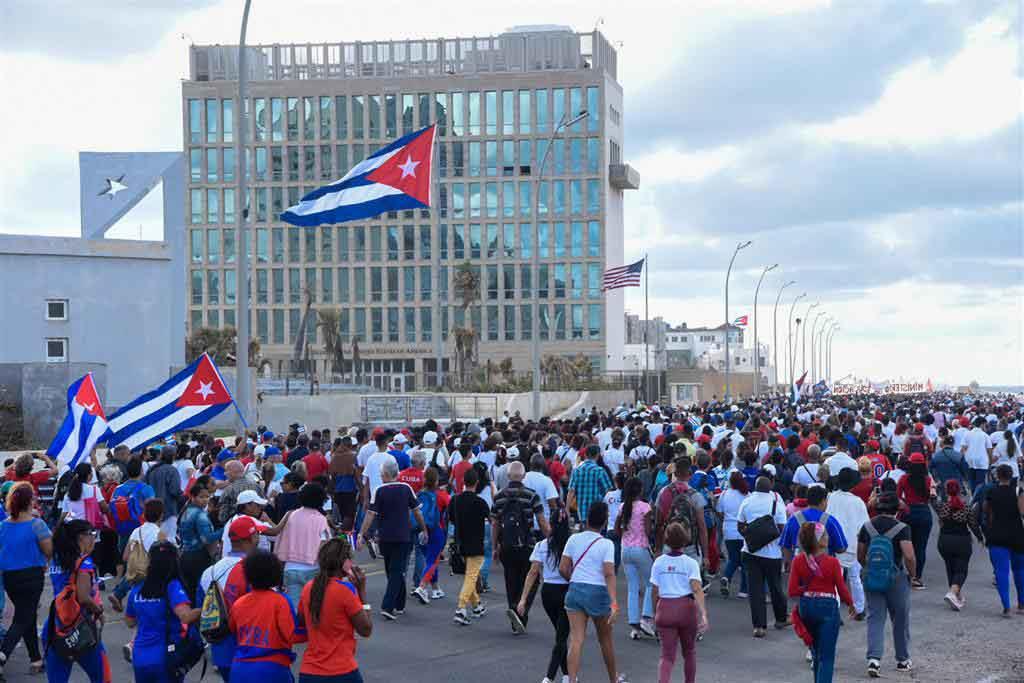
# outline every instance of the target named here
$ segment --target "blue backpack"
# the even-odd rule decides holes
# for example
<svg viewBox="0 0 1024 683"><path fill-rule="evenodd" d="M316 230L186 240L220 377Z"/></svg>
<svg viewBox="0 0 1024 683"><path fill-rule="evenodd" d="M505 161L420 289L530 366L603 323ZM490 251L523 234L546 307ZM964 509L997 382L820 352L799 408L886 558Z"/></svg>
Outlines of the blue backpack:
<svg viewBox="0 0 1024 683"><path fill-rule="evenodd" d="M870 539L867 550L864 571L862 575L864 589L871 592L883 593L888 591L899 570L895 563L894 539L906 526L903 522L898 522L884 534L880 534L869 520L864 527Z"/></svg>
<svg viewBox="0 0 1024 683"><path fill-rule="evenodd" d="M114 522L114 528L119 536L127 536L142 524L143 516L143 503L141 497L136 495L142 485L141 482L135 482L136 486L127 495L117 495L110 501L110 512Z"/></svg>
<svg viewBox="0 0 1024 683"><path fill-rule="evenodd" d="M439 527L440 523L440 512L437 503L437 497L435 492L431 491L422 491L417 495L420 505L420 510L428 530L432 530Z"/></svg>

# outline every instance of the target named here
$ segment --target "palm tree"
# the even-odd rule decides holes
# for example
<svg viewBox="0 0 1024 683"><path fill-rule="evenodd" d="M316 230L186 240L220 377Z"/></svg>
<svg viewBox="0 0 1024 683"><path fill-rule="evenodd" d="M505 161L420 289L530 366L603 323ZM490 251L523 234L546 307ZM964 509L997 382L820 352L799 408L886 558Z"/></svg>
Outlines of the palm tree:
<svg viewBox="0 0 1024 683"><path fill-rule="evenodd" d="M475 369L478 357L479 332L473 329L467 313L470 306L480 300L480 277L467 260L455 268L453 280L455 295L459 300L464 326L453 328L452 333L455 338L455 365L461 381L465 383L470 373Z"/></svg>
<svg viewBox="0 0 1024 683"><path fill-rule="evenodd" d="M331 361L331 371L339 374L343 372L344 354L340 331L341 313L339 309L317 309L317 328L323 330L323 342L324 350Z"/></svg>
<svg viewBox="0 0 1024 683"><path fill-rule="evenodd" d="M308 342L306 336L311 314L311 310L313 297L311 289L307 287L304 291L306 300L305 310L301 320L300 327L296 335L296 340L293 349L292 365L295 372L301 365L304 372L309 372L308 361ZM306 357L303 364L303 358L304 352Z"/></svg>

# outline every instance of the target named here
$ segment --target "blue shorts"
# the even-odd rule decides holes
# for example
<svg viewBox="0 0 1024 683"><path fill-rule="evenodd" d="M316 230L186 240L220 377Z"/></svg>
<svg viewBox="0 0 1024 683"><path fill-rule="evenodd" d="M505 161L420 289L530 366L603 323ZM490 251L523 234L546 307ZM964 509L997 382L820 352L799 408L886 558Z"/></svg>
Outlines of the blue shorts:
<svg viewBox="0 0 1024 683"><path fill-rule="evenodd" d="M582 583L570 583L565 599L565 610L570 611L584 612L587 616L594 618L607 617L611 611L611 599L606 586Z"/></svg>

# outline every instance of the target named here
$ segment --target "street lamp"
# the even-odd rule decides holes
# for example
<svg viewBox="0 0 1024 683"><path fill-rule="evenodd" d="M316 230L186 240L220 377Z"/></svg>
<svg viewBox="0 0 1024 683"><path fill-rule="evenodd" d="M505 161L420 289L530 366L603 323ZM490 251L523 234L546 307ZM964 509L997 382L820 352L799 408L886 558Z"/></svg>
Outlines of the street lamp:
<svg viewBox="0 0 1024 683"><path fill-rule="evenodd" d="M801 341L802 371L806 373L807 369L806 359L806 333L807 327L806 322L809 318L811 311L820 305L820 301L808 307L808 309L803 319L804 324L802 326L801 337L802 337Z"/></svg>
<svg viewBox="0 0 1024 683"><path fill-rule="evenodd" d="M760 383L760 361L758 341L758 310L757 306L759 290L764 278L767 273L776 268L778 263L765 267L758 281L755 291L753 310L754 324L753 323L754 339L754 376L753 380L754 384L754 393L755 397L759 395Z"/></svg>
<svg viewBox="0 0 1024 683"><path fill-rule="evenodd" d="M781 286L778 293L774 307L773 314L773 345L775 376L775 380L776 390L778 387L779 372L778 355L777 330L777 316L778 308L782 293L788 287L796 283L794 280L790 280Z"/></svg>
<svg viewBox="0 0 1024 683"><path fill-rule="evenodd" d="M823 378L828 380L825 365L825 344L827 336L837 321L834 317L829 316L825 325L819 330L818 337L819 372Z"/></svg>
<svg viewBox="0 0 1024 683"><path fill-rule="evenodd" d="M793 321L793 315L797 302L808 295L804 292L797 296L792 303L789 318L787 338L787 359L789 366L789 383L791 386L795 378L795 344L792 331Z"/></svg>
<svg viewBox="0 0 1024 683"><path fill-rule="evenodd" d="M818 321L824 316L828 317L824 311L819 311L815 317L811 327L811 375L812 383L818 379L819 369L817 362L815 339Z"/></svg>
<svg viewBox="0 0 1024 683"><path fill-rule="evenodd" d="M245 0L238 49L238 99L235 106L235 173L238 180L238 187L235 199L236 234L236 383L234 396L244 430L245 416L249 415L250 402L249 391L249 265L247 248L247 196L245 155L246 133L247 71L246 36L251 0Z"/></svg>
<svg viewBox="0 0 1024 683"><path fill-rule="evenodd" d="M750 246L752 242L749 240L738 244L730 260L727 272L725 284L725 393L725 400L728 404L730 397L730 384L729 377L730 367L729 344L730 321L729 316L729 281L733 264L739 251Z"/></svg>
<svg viewBox="0 0 1024 683"><path fill-rule="evenodd" d="M832 342L836 332L840 331L840 326L836 322L829 335L827 345L827 367L828 377L831 378L832 370Z"/></svg>
<svg viewBox="0 0 1024 683"><path fill-rule="evenodd" d="M555 138L566 128L588 117L590 112L582 110L570 119L566 118L568 114L564 114L559 122L553 129L549 137L533 183L533 246L531 256L531 266L534 291L534 299L532 327L532 365L533 369L532 390L532 405L533 419L539 421L541 417L541 403L540 399L541 383L540 311L540 300L536 294L539 289L539 197L542 175Z"/></svg>

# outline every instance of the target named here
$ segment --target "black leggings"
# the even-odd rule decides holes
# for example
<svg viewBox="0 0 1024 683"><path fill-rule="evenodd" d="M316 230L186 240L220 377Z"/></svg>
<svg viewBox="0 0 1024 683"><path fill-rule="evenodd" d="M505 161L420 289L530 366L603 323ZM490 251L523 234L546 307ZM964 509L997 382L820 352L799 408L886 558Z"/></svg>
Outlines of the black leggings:
<svg viewBox="0 0 1024 683"><path fill-rule="evenodd" d="M565 597L568 590L568 584L561 584L543 583L541 594L543 607L555 629L555 642L552 649L547 672L547 678L554 680L560 666L563 674L568 675L567 662L567 645L570 629L568 618L564 607Z"/></svg>
<svg viewBox="0 0 1024 683"><path fill-rule="evenodd" d="M948 585L954 585L963 586L967 577L972 551L972 539L969 534L949 533L940 533L937 546L938 551L945 563Z"/></svg>
<svg viewBox="0 0 1024 683"><path fill-rule="evenodd" d="M7 571L3 574L4 588L8 597L14 606L13 620L0 648L5 657L9 657L19 642L23 639L31 662L41 661L42 657L40 653L37 626L37 614L44 583L45 567L32 567L26 569Z"/></svg>
<svg viewBox="0 0 1024 683"><path fill-rule="evenodd" d="M204 548L200 548L199 550L183 552L180 561L180 570L186 593L190 600L195 600L195 592L202 574L213 562L208 551Z"/></svg>

